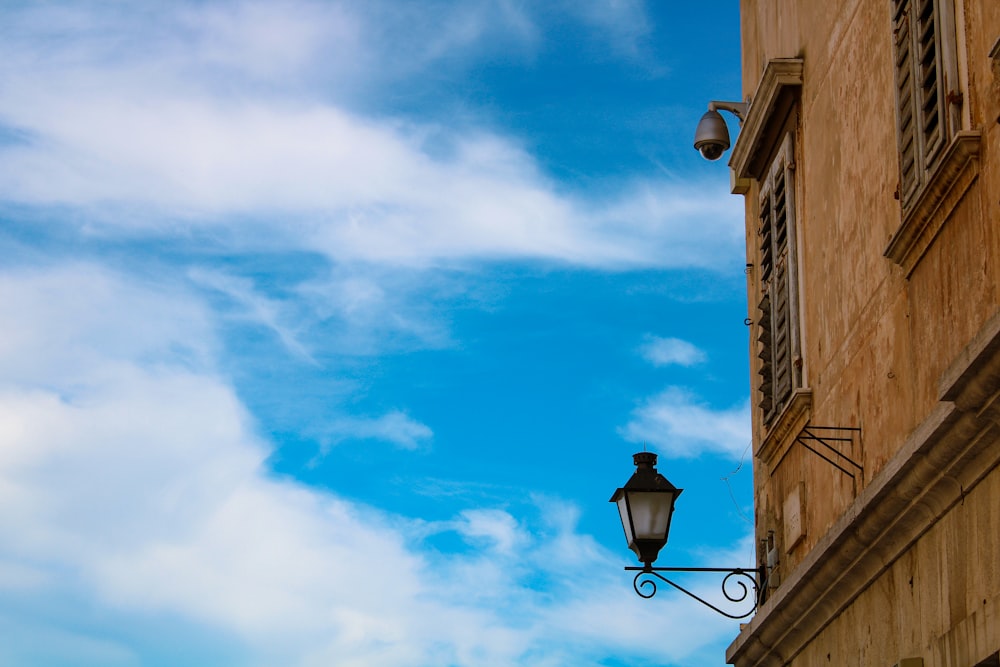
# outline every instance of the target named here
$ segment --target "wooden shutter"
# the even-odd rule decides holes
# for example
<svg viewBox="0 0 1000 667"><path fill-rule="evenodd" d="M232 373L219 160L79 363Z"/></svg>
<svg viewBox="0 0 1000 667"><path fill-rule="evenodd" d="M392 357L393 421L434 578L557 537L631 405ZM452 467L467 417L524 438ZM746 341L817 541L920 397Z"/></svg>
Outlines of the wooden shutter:
<svg viewBox="0 0 1000 667"><path fill-rule="evenodd" d="M892 0L895 54L898 142L900 161L900 197L905 206L926 178L926 172L934 167L946 142L946 96L941 47L941 17L937 0Z"/></svg>
<svg viewBox="0 0 1000 667"><path fill-rule="evenodd" d="M773 220L774 270L771 287L773 334L772 346L773 351L774 403L782 406L792 392L792 348L790 298L789 216L787 194L787 172L783 158L775 167L772 192Z"/></svg>
<svg viewBox="0 0 1000 667"><path fill-rule="evenodd" d="M797 382L794 372L794 363L797 347L794 312L796 300L794 299L795 273L793 269L794 208L791 195L792 191L791 143L789 139L776 158L762 187L759 203L760 275L762 298L758 305L758 322L759 396L758 405L764 416L764 423L768 424L783 408Z"/></svg>
<svg viewBox="0 0 1000 667"><path fill-rule="evenodd" d="M917 157L918 151L915 127L916 107L916 97L914 93L913 59L912 54L912 37L909 8L911 0L894 0L894 8L895 64L898 148L900 163L900 198L903 203L908 201L914 192L918 183L917 174Z"/></svg>
<svg viewBox="0 0 1000 667"><path fill-rule="evenodd" d="M757 343L758 343L758 357L760 361L760 366L758 373L760 377L758 407L763 411L765 424L771 421L775 407L773 389L772 333L771 322L772 314L769 295L765 294L758 305L759 319Z"/></svg>
<svg viewBox="0 0 1000 667"><path fill-rule="evenodd" d="M921 134L924 165L925 169L929 169L935 161L943 146L945 135L944 128L946 95L939 45L939 25L937 4L936 0L917 0L918 9L914 33L917 59L918 86L920 95L919 106L921 124L919 128Z"/></svg>

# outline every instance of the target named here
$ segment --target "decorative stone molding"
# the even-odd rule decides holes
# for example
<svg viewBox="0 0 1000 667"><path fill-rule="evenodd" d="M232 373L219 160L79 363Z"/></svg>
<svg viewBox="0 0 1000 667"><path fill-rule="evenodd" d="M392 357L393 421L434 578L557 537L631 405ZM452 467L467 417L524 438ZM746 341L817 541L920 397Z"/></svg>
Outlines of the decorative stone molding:
<svg viewBox="0 0 1000 667"><path fill-rule="evenodd" d="M1000 463L1000 424L996 421L1000 399L1000 312L994 316L941 377L941 401L807 556L766 602L727 650L727 662L740 667L781 667L789 662L924 534Z"/></svg>
<svg viewBox="0 0 1000 667"><path fill-rule="evenodd" d="M962 409L968 411L976 410L980 415L992 419L1000 425L1000 416L993 411L1000 379L1000 313L996 313L959 354L940 379L938 388L940 400L953 402Z"/></svg>
<svg viewBox="0 0 1000 667"><path fill-rule="evenodd" d="M791 446L802 429L808 422L812 406L812 390L805 388L799 388L794 391L788 402L778 417L774 421L755 454L768 469L773 472L772 467L783 458L785 453Z"/></svg>
<svg viewBox="0 0 1000 667"><path fill-rule="evenodd" d="M906 276L910 276L959 202L979 176L980 131L963 131L956 135L947 149L943 159L909 211L905 213L900 227L890 240L884 255L902 267Z"/></svg>
<svg viewBox="0 0 1000 667"><path fill-rule="evenodd" d="M802 84L803 60L798 58L770 59L751 101L738 138L734 147L729 164L732 170L732 185L734 194L744 194L746 190L739 191L746 179L758 179L764 162L773 148L793 103L795 95Z"/></svg>

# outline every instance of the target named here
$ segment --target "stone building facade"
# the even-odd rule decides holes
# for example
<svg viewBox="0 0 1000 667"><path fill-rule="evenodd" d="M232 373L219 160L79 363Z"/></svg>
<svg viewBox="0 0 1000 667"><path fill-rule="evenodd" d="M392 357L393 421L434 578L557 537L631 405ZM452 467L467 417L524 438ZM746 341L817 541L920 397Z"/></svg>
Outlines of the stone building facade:
<svg viewBox="0 0 1000 667"><path fill-rule="evenodd" d="M766 599L727 651L727 661L737 666L1000 667L1000 182L1000 0L741 0L743 84L750 103L731 157L733 191L745 197L755 469L754 473L758 558L769 565Z"/></svg>

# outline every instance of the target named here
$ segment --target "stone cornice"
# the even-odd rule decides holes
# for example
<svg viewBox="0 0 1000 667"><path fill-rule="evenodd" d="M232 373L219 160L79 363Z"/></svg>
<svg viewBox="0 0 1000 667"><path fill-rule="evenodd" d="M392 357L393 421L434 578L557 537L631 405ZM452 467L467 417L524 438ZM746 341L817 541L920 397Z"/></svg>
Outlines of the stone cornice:
<svg viewBox="0 0 1000 667"><path fill-rule="evenodd" d="M739 667L781 667L799 653L830 622L1000 462L1000 397L1000 316L999 312L959 356L942 378L942 400L801 563L758 611L727 650L727 661Z"/></svg>

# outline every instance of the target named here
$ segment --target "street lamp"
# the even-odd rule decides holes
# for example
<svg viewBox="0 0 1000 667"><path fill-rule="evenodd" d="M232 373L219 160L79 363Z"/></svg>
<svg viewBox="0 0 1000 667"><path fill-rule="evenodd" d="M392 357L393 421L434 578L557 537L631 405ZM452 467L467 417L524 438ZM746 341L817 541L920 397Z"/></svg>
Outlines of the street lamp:
<svg viewBox="0 0 1000 667"><path fill-rule="evenodd" d="M646 566L650 566L656 559L661 548L666 544L675 502L683 490L675 487L662 475L656 471L657 454L647 452L641 452L633 455L636 471L623 487L617 489L611 499L617 506L629 547Z"/></svg>
<svg viewBox="0 0 1000 667"><path fill-rule="evenodd" d="M636 571L633 585L637 594L644 598L651 598L657 591L656 579L666 583L728 618L741 619L752 615L762 601L767 573L767 567L751 568L653 567L660 550L666 544L676 500L682 492L656 470L657 455L649 452L641 452L633 455L636 471L623 487L617 489L609 501L616 503L628 545L642 563L641 567L624 567L628 571ZM742 614L731 613L715 606L664 576L661 572L702 572L725 573L722 582L722 591L727 600L735 604L750 602L752 606Z"/></svg>

